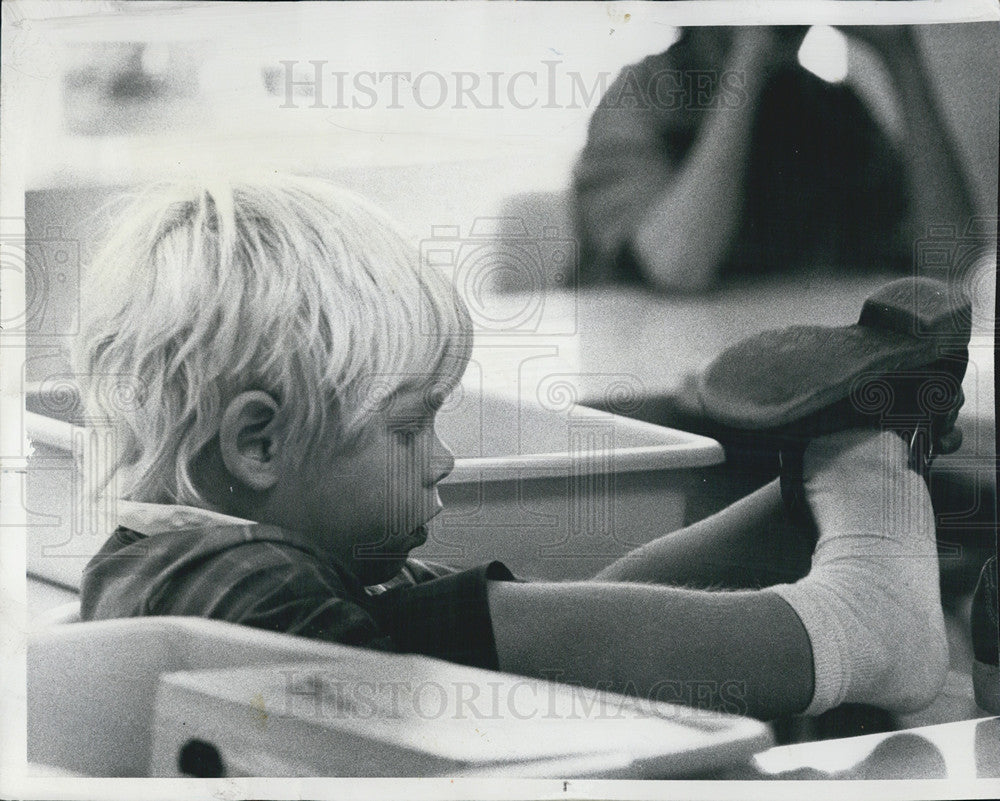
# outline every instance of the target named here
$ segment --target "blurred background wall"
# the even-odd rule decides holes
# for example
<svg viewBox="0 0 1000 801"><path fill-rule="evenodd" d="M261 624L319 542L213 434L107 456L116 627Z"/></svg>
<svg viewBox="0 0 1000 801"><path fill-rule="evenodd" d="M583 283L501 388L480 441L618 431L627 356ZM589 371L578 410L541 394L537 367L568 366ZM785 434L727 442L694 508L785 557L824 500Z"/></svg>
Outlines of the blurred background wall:
<svg viewBox="0 0 1000 801"><path fill-rule="evenodd" d="M376 30L368 17L345 18L336 29L253 7L241 23L224 10L185 16L115 18L103 26L67 27L51 51L52 59L39 96L33 138L27 157L26 229L28 359L25 378L30 382L66 369L67 343L79 320L78 279L103 231L115 222L104 203L135 182L179 174L260 166L328 174L386 207L415 239L425 238L436 225L458 226L464 233L476 218L498 214L510 197L527 192L560 193L566 186L604 75L609 82L622 67L669 46L678 34L672 26L634 26L608 8L606 21L575 24L566 12L528 30L512 16L443 31L403 6L400 14ZM1000 103L1000 28L994 23L920 25L919 40L940 102L985 216L997 217L998 110ZM310 78L310 61L322 61L327 105L333 72L435 71L451 81L458 71L499 72L507 83L518 70L535 74L534 106L522 109L506 98L497 109L406 106L368 109L313 108L315 97L303 92L288 100L281 61L294 62L296 81ZM890 124L894 114L878 63L848 40L849 77ZM567 222L558 202L528 212L560 226ZM547 102L545 81L559 81L557 103Z"/></svg>

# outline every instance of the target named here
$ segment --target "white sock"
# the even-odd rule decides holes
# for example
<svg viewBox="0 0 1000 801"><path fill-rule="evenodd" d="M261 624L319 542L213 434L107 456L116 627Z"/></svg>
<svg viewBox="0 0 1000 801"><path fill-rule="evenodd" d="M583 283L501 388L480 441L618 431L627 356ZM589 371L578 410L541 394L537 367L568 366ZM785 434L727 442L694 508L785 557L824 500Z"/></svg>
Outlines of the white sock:
<svg viewBox="0 0 1000 801"><path fill-rule="evenodd" d="M805 450L803 486L820 534L809 575L795 583L770 587L794 608L805 627L812 645L815 677L814 696L805 714L814 715L846 702L867 703L900 713L928 706L942 686L947 671L948 653L940 596L934 520L929 494L923 480L907 467L907 451L901 439L893 433L850 431L816 439Z"/></svg>

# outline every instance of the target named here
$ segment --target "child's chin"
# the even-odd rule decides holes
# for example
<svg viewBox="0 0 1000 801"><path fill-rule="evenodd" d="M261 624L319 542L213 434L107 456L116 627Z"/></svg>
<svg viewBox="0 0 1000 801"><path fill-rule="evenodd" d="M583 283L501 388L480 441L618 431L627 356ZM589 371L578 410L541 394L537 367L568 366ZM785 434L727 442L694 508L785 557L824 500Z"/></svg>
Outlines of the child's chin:
<svg viewBox="0 0 1000 801"><path fill-rule="evenodd" d="M426 542L428 535L426 526L419 526L408 534L396 541L380 555L366 559L362 557L358 559L355 565L355 571L365 586L369 586L387 581L395 576L401 570L409 556L410 552Z"/></svg>
<svg viewBox="0 0 1000 801"><path fill-rule="evenodd" d="M405 564L408 555L402 554L357 561L354 570L364 586L376 585L387 581L396 576Z"/></svg>

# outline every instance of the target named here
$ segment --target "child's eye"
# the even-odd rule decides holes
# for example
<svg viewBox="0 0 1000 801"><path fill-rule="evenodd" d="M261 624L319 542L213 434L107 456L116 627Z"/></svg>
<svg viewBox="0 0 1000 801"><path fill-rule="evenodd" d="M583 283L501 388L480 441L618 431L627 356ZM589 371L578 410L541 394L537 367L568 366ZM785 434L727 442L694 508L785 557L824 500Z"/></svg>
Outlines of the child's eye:
<svg viewBox="0 0 1000 801"><path fill-rule="evenodd" d="M393 426L393 433L398 437L406 442L410 442L425 432L433 428L433 424L429 422L416 422Z"/></svg>

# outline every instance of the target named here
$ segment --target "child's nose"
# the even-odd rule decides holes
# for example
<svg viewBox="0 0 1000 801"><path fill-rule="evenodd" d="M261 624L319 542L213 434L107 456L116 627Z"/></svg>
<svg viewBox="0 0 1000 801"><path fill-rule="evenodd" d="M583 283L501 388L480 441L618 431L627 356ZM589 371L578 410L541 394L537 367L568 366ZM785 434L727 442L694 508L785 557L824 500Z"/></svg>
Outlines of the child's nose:
<svg viewBox="0 0 1000 801"><path fill-rule="evenodd" d="M436 434L434 437L434 444L431 457L431 468L434 484L439 482L452 472L455 464L455 459L453 453Z"/></svg>

